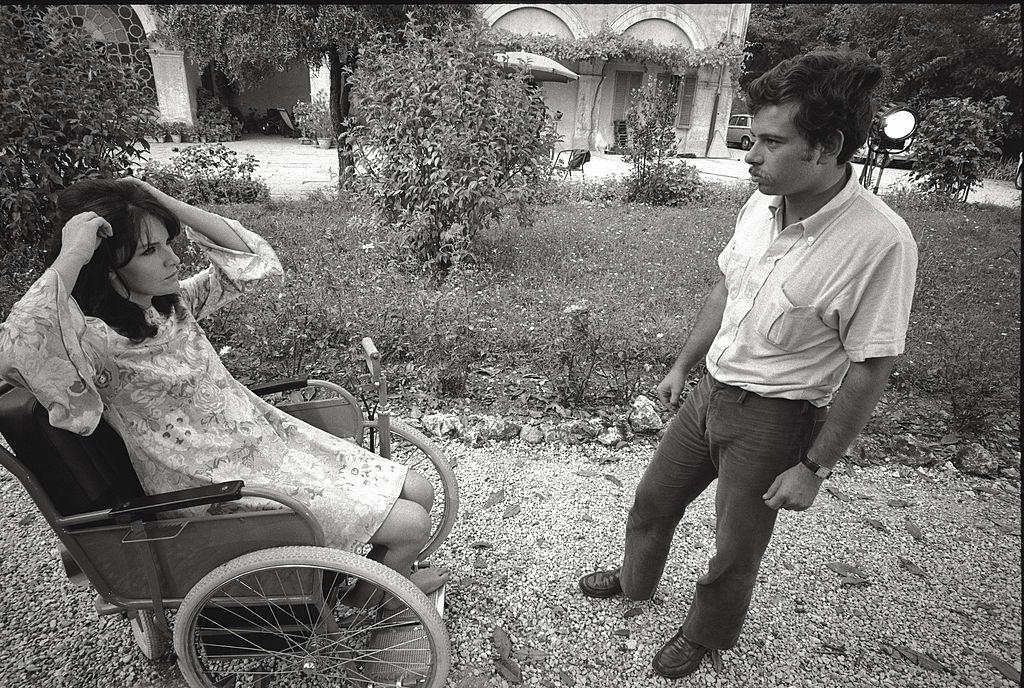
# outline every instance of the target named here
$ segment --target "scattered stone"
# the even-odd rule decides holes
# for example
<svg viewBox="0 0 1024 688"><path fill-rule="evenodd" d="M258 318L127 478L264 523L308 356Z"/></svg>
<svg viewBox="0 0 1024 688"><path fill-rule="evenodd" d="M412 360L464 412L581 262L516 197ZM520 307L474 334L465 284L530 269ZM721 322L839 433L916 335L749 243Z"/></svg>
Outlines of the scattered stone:
<svg viewBox="0 0 1024 688"><path fill-rule="evenodd" d="M998 462L992 454L978 443L971 443L959 448L953 458L952 463L961 473L989 478L996 477L999 473L1000 467Z"/></svg>
<svg viewBox="0 0 1024 688"><path fill-rule="evenodd" d="M433 414L424 415L421 420L424 429L427 433L437 437L455 437L459 436L462 429L462 424L458 417L450 414L437 413Z"/></svg>
<svg viewBox="0 0 1024 688"><path fill-rule="evenodd" d="M518 437L521 429L520 425L502 416L484 415L470 417L470 426L478 429L484 440L510 440Z"/></svg>
<svg viewBox="0 0 1024 688"><path fill-rule="evenodd" d="M604 446L614 447L620 443L625 441L625 434L619 426L610 426L600 433L597 438L597 441Z"/></svg>
<svg viewBox="0 0 1024 688"><path fill-rule="evenodd" d="M573 444L578 443L570 433L560 428L553 428L548 430L544 434L544 440L546 443L557 444Z"/></svg>
<svg viewBox="0 0 1024 688"><path fill-rule="evenodd" d="M635 399L627 416L627 420L633 432L640 433L646 432L651 433L655 433L661 430L664 424L661 419L654 402L644 395L640 395Z"/></svg>
<svg viewBox="0 0 1024 688"><path fill-rule="evenodd" d="M603 429L603 425L596 419L588 420L576 420L562 426L562 429L572 435L585 439L593 439L597 437Z"/></svg>
<svg viewBox="0 0 1024 688"><path fill-rule="evenodd" d="M1005 467L1000 469L1000 475L1005 478L1012 480L1018 481L1022 478L1019 469L1012 467Z"/></svg>
<svg viewBox="0 0 1024 688"><path fill-rule="evenodd" d="M528 444L536 445L542 443L544 440L544 434L538 427L530 425L523 425L519 434L519 439Z"/></svg>

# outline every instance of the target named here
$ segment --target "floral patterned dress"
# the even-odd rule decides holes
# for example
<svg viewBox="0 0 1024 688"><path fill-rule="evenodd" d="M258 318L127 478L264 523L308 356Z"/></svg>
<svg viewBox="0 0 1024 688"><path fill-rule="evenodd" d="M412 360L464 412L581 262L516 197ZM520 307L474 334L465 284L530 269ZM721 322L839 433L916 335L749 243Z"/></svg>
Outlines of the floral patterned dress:
<svg viewBox="0 0 1024 688"><path fill-rule="evenodd" d="M197 321L244 291L253 281L283 275L281 264L268 243L233 220L226 220L251 251L245 254L218 246L186 227L187 236L202 247L212 263L205 271L180 282L180 302L168 317L150 308L145 315L159 329L155 336L137 344L113 331L104 321L83 314L54 269L48 269L29 289L0 326L0 378L29 390L48 409L50 424L82 435L90 435L102 417L121 435L144 489L151 494L235 479L285 492L307 505L323 526L329 546L350 550L366 542L383 522L402 490L407 468L286 415L251 392L230 375ZM241 508L267 508L264 500L242 499Z"/></svg>

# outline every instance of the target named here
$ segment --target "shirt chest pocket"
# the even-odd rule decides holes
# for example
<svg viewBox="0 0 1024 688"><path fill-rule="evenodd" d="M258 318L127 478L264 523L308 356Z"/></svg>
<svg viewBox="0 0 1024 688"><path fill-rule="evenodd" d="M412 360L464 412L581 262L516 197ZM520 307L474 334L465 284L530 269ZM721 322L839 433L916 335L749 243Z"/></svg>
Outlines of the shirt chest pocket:
<svg viewBox="0 0 1024 688"><path fill-rule="evenodd" d="M788 352L800 351L814 344L821 339L824 324L813 306L795 306L781 289L778 289L764 308L759 313L755 327L767 340L777 347Z"/></svg>

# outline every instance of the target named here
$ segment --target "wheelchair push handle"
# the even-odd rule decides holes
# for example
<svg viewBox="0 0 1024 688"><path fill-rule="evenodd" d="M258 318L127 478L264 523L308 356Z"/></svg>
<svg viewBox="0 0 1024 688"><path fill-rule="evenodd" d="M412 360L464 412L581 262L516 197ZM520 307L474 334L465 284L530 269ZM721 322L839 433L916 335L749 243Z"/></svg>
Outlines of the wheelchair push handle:
<svg viewBox="0 0 1024 688"><path fill-rule="evenodd" d="M380 355L371 337L364 337L361 341L362 347L364 351L364 357L372 379L376 382L380 376Z"/></svg>

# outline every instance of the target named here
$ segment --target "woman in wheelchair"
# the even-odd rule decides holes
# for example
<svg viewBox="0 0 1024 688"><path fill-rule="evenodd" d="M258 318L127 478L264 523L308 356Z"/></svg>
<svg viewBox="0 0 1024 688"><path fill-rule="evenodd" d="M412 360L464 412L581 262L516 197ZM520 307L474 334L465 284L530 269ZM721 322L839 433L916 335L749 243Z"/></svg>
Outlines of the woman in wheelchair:
<svg viewBox="0 0 1024 688"><path fill-rule="evenodd" d="M421 474L286 415L251 392L231 376L197 322L260 280L283 276L282 265L268 242L238 223L175 199L132 177L116 180L85 179L64 190L58 201L63 223L50 251L51 265L13 307L0 329L0 379L30 390L47 410L51 425L89 436L102 416L121 436L144 489L151 494L241 478L249 486L271 486L304 502L324 527L328 546L350 550L370 542L370 556L407 577L426 594L444 584L448 572L431 566L411 572L417 554L430 533L434 488ZM184 225L188 239L203 248L212 264L200 273L179 281L179 260L169 244ZM262 508L243 500L242 509Z"/></svg>

